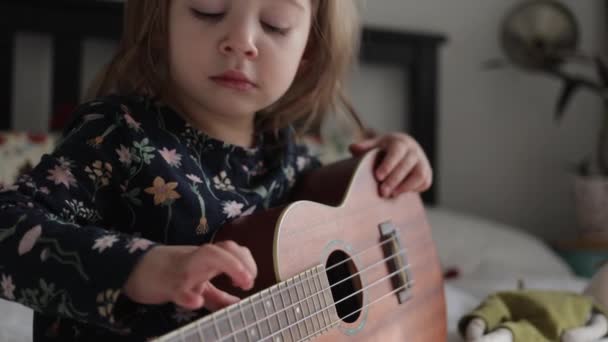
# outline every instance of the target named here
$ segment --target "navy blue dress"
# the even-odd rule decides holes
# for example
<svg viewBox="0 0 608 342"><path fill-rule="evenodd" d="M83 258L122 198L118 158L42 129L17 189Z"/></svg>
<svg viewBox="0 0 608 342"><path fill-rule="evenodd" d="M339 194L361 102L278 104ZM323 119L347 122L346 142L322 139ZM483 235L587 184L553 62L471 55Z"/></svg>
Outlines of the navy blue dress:
<svg viewBox="0 0 608 342"><path fill-rule="evenodd" d="M296 179L304 172L320 165L304 146L296 143L292 129L283 129L277 134L257 134L254 148L244 148L219 141L190 126L171 108L146 98L113 96L80 105L74 120L52 154L44 156L36 167L11 186L0 190L0 297L34 308L34 341L76 341L138 341L166 333L205 314L204 310L188 311L174 305L140 305L121 295L121 289L140 257L156 244L199 245L208 242L214 231L232 219L285 203Z"/></svg>

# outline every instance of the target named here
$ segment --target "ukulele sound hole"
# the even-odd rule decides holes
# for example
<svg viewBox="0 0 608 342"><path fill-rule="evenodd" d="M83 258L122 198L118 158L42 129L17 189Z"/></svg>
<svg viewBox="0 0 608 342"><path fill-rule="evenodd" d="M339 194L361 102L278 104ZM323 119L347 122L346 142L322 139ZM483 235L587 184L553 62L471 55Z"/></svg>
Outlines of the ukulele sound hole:
<svg viewBox="0 0 608 342"><path fill-rule="evenodd" d="M338 315L344 322L351 323L356 322L361 313L363 299L363 295L361 289L361 281L354 264L349 256L341 250L337 250L330 254L326 266L328 279L331 286L331 290ZM347 278L349 280L342 281Z"/></svg>

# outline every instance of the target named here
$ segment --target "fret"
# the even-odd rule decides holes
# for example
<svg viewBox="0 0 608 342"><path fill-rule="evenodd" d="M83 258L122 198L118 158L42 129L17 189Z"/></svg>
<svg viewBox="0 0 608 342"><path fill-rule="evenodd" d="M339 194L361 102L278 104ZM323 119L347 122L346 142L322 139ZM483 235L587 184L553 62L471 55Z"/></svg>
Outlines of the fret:
<svg viewBox="0 0 608 342"><path fill-rule="evenodd" d="M230 329L231 334L232 333L236 331L235 330L232 320L230 316L231 316L229 309L228 308L226 312L226 316L227 316Z"/></svg>
<svg viewBox="0 0 608 342"><path fill-rule="evenodd" d="M217 319L216 315L212 315L212 320L215 333L216 337L216 341L217 339L219 341L222 337L222 336L221 332L217 323Z"/></svg>
<svg viewBox="0 0 608 342"><path fill-rule="evenodd" d="M215 337L215 330L213 326L209 324L210 320L209 321L209 318L198 321L195 324L198 331L198 335L201 336L201 341L208 342L212 341L216 341L219 339Z"/></svg>
<svg viewBox="0 0 608 342"><path fill-rule="evenodd" d="M181 341L192 342L198 342L202 341L202 336L199 335L198 332L182 328L181 330L180 328Z"/></svg>
<svg viewBox="0 0 608 342"><path fill-rule="evenodd" d="M197 332L199 337L200 337L200 341L205 341L205 342L209 341L205 335L205 334L202 328L200 323L199 322L195 322L194 324L196 327Z"/></svg>
<svg viewBox="0 0 608 342"><path fill-rule="evenodd" d="M241 318L242 311L237 308L236 312L231 313L230 310L231 306L226 309L231 332L232 330L231 337L236 341L250 341L248 333L245 328L245 324Z"/></svg>
<svg viewBox="0 0 608 342"><path fill-rule="evenodd" d="M232 335L233 330L231 326L231 323L228 316L227 317L226 311L220 311L212 315L216 317L215 322L216 326L217 326L220 333L220 340L225 342L236 341L234 335Z"/></svg>
<svg viewBox="0 0 608 342"><path fill-rule="evenodd" d="M183 328L179 328L181 329L178 329L178 331L180 338L181 341L186 341L187 336L186 336Z"/></svg>
<svg viewBox="0 0 608 342"><path fill-rule="evenodd" d="M279 322L280 330L279 328L280 334L273 336L273 341L277 342L290 341L295 341L292 334L290 340L290 333L289 329L285 329L289 324L285 311L281 308L277 308L277 304L278 300L277 298L277 294L275 293L277 288L274 286L269 289L270 290L271 298L273 305L274 312ZM277 338L280 335L281 337L278 341Z"/></svg>
<svg viewBox="0 0 608 342"><path fill-rule="evenodd" d="M331 291L331 285L327 276L324 271L319 278L321 285L325 290L323 292L326 304L327 312L330 319L330 325L339 320L336 309L334 300L333 295Z"/></svg>
<svg viewBox="0 0 608 342"><path fill-rule="evenodd" d="M253 310L255 317L256 322L258 322L258 327L261 332L261 338L269 337L272 333L272 328L270 322L270 318L268 317L264 308L265 304L265 300L262 295L265 292L261 292L256 295L252 300L253 306ZM264 316L263 321L265 322L260 323L262 319L260 318Z"/></svg>
<svg viewBox="0 0 608 342"><path fill-rule="evenodd" d="M287 288L285 282L282 282L277 285L279 291L278 293L281 299L282 304L285 309L284 311L286 315L288 324L288 329L294 341L300 341L301 337L297 328L297 319L295 316L295 307L290 304L292 304L289 298L289 293Z"/></svg>
<svg viewBox="0 0 608 342"><path fill-rule="evenodd" d="M253 307L251 304L251 298L245 301L247 302L243 305L243 301L239 302L238 305L241 318L244 324L244 327L249 341L257 341L261 339L261 333L259 329L259 323L256 318L253 312Z"/></svg>
<svg viewBox="0 0 608 342"><path fill-rule="evenodd" d="M273 335L277 332L281 330L281 327L278 315L275 314L276 310L272 298L271 294L269 297L269 292L266 291L262 293L266 294L264 301L264 306L263 304L265 314L268 318L267 321L269 322L270 330L270 334L267 336L272 336L272 340L275 341L277 337L281 338L280 334Z"/></svg>
<svg viewBox="0 0 608 342"><path fill-rule="evenodd" d="M294 313L295 317L296 324L300 338L297 340L299 341L306 337L308 334L305 329L306 324L301 307L301 304L297 296L296 292L296 288L297 284L294 284L294 278L291 278L286 281L287 286L287 291L289 298L290 305L292 306L292 312Z"/></svg>
<svg viewBox="0 0 608 342"><path fill-rule="evenodd" d="M307 271L305 275L304 284L305 284L304 288L306 301L309 308L310 316L311 314L310 320L313 324L313 331L315 337L320 331L322 326L318 316L318 310L314 300L313 292L310 285L310 279L312 276L312 271Z"/></svg>
<svg viewBox="0 0 608 342"><path fill-rule="evenodd" d="M310 308L306 300L306 296L303 287L303 283L302 279L301 274L296 277L295 283L296 281L297 285L295 288L296 296L298 300L304 320L304 327L306 332L305 336L309 336L314 332L314 328L311 317L309 317L311 313Z"/></svg>
<svg viewBox="0 0 608 342"><path fill-rule="evenodd" d="M321 326L320 333L326 330L327 325L326 312L325 307L321 299L321 290L318 286L318 270L315 268L314 275L311 280L313 288L314 294L315 292L314 298L318 304L317 316L320 316L320 320L322 320Z"/></svg>
<svg viewBox="0 0 608 342"><path fill-rule="evenodd" d="M315 293L316 293L315 297L319 300L321 315L323 319L323 331L327 330L327 328L331 322L331 320L329 317L327 307L327 303L325 302L324 291L327 291L322 286L319 278L319 274L317 271L313 279L313 283L315 288Z"/></svg>
<svg viewBox="0 0 608 342"><path fill-rule="evenodd" d="M218 341L221 339L218 337L219 331L216 327L215 323L210 319L210 316L206 316L208 317L196 323L199 333L202 337L201 341L207 342Z"/></svg>

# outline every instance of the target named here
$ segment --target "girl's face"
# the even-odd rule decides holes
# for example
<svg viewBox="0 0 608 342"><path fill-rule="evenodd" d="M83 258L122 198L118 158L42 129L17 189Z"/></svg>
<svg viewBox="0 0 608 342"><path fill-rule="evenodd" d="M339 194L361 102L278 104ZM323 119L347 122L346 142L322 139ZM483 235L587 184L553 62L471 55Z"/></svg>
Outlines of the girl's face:
<svg viewBox="0 0 608 342"><path fill-rule="evenodd" d="M168 62L170 77L170 99L190 116L216 115L224 119L252 121L254 113L274 103L286 92L294 79L308 40L311 23L311 0L171 0L170 4L168 34Z"/></svg>

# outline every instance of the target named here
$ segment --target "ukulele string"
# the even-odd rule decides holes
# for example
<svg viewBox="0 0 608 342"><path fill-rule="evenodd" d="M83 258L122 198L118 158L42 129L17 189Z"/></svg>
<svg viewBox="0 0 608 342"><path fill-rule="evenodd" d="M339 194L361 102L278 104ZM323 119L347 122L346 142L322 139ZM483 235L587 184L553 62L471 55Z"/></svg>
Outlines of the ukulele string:
<svg viewBox="0 0 608 342"><path fill-rule="evenodd" d="M368 304L364 305L360 308L339 319L327 326L327 328L316 331L297 341L298 342L305 341L311 337L313 337L317 334L323 332L323 330L327 330L339 324L342 320L346 319L351 316L374 304L375 304L393 294L405 289L411 285L413 285L413 281L409 281L409 282L381 296ZM292 326L301 322L302 321L298 321L287 328L289 328ZM277 333L267 336L270 338Z"/></svg>
<svg viewBox="0 0 608 342"><path fill-rule="evenodd" d="M327 272L354 259L354 258L363 254L375 248L381 247L388 243L393 241L396 237L392 236L380 243L373 244L335 264L324 270ZM273 295L281 295L287 292L288 295L288 290L303 284L309 280L313 280L315 274L307 275L298 281L278 291ZM217 323L206 320L205 321L198 323L196 321L182 328L187 328L191 325L195 324L199 327L206 328ZM390 259L404 252L404 249L403 249L381 260L376 263L381 263ZM254 305L259 304L265 300L261 298L246 304L254 308ZM306 300L332 287L333 285L328 288L320 290L301 300ZM346 278L340 280L336 285L357 275L362 272L358 272ZM269 318L282 312L281 310L267 317ZM228 320L228 316L222 320ZM229 307L224 310L228 311ZM218 314L222 311L213 314ZM220 318L219 322L222 322Z"/></svg>
<svg viewBox="0 0 608 342"><path fill-rule="evenodd" d="M334 283L329 286L322 289L289 305L286 307L250 324L223 337L218 341L222 341L226 339L230 339L232 336L237 334L257 325L261 321L268 320L272 317L283 313L289 309L306 301L325 291L329 290L333 287L366 271L383 264L390 259L394 258L403 253L406 250L403 249L373 264L368 266L364 269ZM402 268L378 280L370 285L359 290L340 300L332 305L304 318L307 319L330 308L367 289L368 288L409 268L411 265L407 265ZM279 295L285 292L289 288L287 287L271 295ZM230 313L228 309L227 316L224 320L229 320ZM295 283L290 286L291 287L305 282L301 281L299 283ZM212 324L216 324L216 322L208 322L207 327ZM188 337L196 333L194 331L187 335ZM265 299L261 299L259 303ZM312 278L312 276L307 278L308 279ZM253 306L253 304L249 304L248 305ZM288 327L289 329L293 324ZM294 323L295 324L300 323L298 322Z"/></svg>
<svg viewBox="0 0 608 342"><path fill-rule="evenodd" d="M354 258L370 251L375 248L381 247L394 240L394 236L393 236L379 243L374 244L365 248L364 249L325 269L325 273L329 271L354 259ZM288 295L288 290L303 284L309 280L313 280L315 274L307 275L298 281L280 290L273 295L281 295L287 292ZM207 328L216 323L207 320L199 323L195 322L190 324L196 324L204 328ZM383 262L404 252L403 249L397 252L378 262ZM257 304L259 304L265 300L262 297L261 299L252 301L251 303L245 304L252 307ZM303 299L306 300L328 289L322 289ZM357 275L362 272L358 272L345 279L341 279L336 285ZM224 320L228 320L228 318L224 318ZM315 268L312 267L308 269ZM329 289L331 289L330 285ZM186 326L182 328L188 327Z"/></svg>
<svg viewBox="0 0 608 342"><path fill-rule="evenodd" d="M399 273L408 269L411 265L407 265L375 281L330 305L329 305L314 313L302 318L286 327L281 329L274 333L265 337L272 339L272 337L300 323L305 321L310 318L332 308L342 302L374 286L379 284L383 281L390 278ZM370 303L365 305L342 318L343 319L347 318L378 301L378 300L395 293L410 286L413 286L414 282L413 281L409 281L395 290L391 291ZM231 333L217 340L220 342L230 338L235 335L248 329L261 321L261 319L255 323ZM325 328L315 331L312 336L327 329ZM338 321L330 323L330 327L341 321L339 319ZM277 313L287 311L284 309L277 312Z"/></svg>

